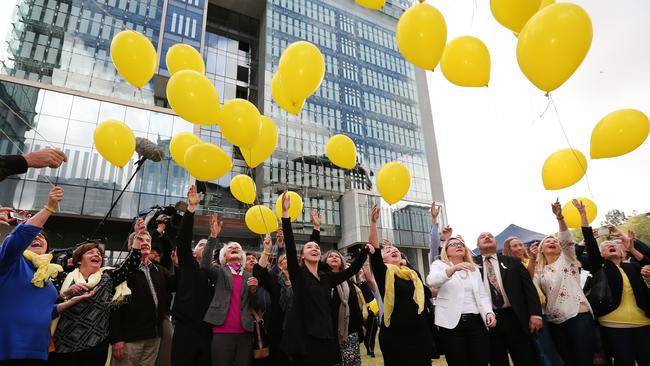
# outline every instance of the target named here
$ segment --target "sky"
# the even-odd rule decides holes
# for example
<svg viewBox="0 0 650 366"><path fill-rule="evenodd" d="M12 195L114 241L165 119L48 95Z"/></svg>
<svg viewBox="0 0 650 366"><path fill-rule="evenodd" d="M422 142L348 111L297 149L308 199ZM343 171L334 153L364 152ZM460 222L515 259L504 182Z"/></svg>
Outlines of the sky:
<svg viewBox="0 0 650 366"><path fill-rule="evenodd" d="M515 36L493 18L488 0L427 0L443 13L447 23L448 41L463 35L472 35L481 39L489 49L491 57L491 78L488 88L462 88L449 83L438 68L428 75L429 88L448 219L455 232L464 236L472 247L481 231L489 231L496 235L512 223L544 233L557 232L557 223L549 206L558 196L563 204L576 197L592 198L598 208L598 215L591 226L598 226L609 209L620 209L626 213L650 211L647 191L650 186L650 140L628 155L609 159L589 160L591 130L603 116L618 109L631 108L650 114L650 73L647 66L650 62L650 23L646 20L650 11L650 2L643 0L591 1L573 1L589 13L593 26L593 40L586 58L571 78L551 94L557 108L557 115L552 105L545 112L548 102L543 93L529 82L517 65ZM547 157L557 150L569 147L560 127L560 120L571 144L588 158L587 178L566 189L551 191L544 190L541 177L542 166Z"/></svg>

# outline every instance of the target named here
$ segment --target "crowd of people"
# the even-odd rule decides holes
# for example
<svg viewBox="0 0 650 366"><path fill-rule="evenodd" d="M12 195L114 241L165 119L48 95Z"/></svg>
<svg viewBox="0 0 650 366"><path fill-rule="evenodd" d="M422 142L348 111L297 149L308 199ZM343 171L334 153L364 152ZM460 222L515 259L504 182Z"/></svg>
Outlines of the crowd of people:
<svg viewBox="0 0 650 366"><path fill-rule="evenodd" d="M463 238L437 223L441 205L432 203L428 273L421 274L391 241L379 239L380 208L371 209L368 241L351 259L335 249L321 254L319 213L311 212L313 231L308 242L297 246L288 212L293 204L289 195L281 195L282 226L274 236L265 236L261 253L245 252L238 242L219 242L223 223L215 213L210 219L210 235L193 246L195 211L202 197L192 185L187 194L187 205L174 239L170 238L163 223L151 228L138 217L128 238L128 256L114 268L104 266L103 245L90 239L76 246L67 270L51 262L50 244L43 228L65 197L63 189L54 185L43 208L20 223L9 208L0 208L0 224L16 225L0 246L0 365L179 365L245 366L250 365L361 365L361 343L370 357L375 357L376 337L386 365L431 365L432 359L443 356L448 365L601 365L650 365L650 358L642 346L650 336L650 249L630 232L624 233L612 225L602 237L590 227L583 202L572 201L582 218L583 242L577 243L565 222L559 201L550 205L560 230L529 246L517 237L506 238L500 251L492 233L482 232L475 242L480 255L473 255ZM57 167L67 160L61 151L48 149L23 156L0 156L0 179L26 171L30 167ZM161 241L175 248L168 264L160 257L168 257L157 243ZM585 285L580 280L584 270L591 274Z"/></svg>

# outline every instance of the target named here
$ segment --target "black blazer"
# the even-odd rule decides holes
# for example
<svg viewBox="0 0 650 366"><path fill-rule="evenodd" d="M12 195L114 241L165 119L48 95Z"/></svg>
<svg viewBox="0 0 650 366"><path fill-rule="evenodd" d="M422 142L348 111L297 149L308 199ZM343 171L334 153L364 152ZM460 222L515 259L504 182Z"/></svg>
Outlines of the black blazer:
<svg viewBox="0 0 650 366"><path fill-rule="evenodd" d="M597 317L602 316L610 313L618 308L621 302L623 286L623 280L620 272L615 264L608 260L604 260L601 255L597 242L593 235L593 231L591 227L582 227L582 231L585 241L586 249L589 259L591 271L595 271L603 267L613 298L612 306L607 309L593 309ZM648 257L639 263L635 262L625 263L621 263L621 267L628 278L636 300L637 306L645 312L646 316L650 317L650 299L647 287L640 273L642 265L650 264Z"/></svg>
<svg viewBox="0 0 650 366"><path fill-rule="evenodd" d="M507 256L498 255L499 269L505 293L524 333L529 334L529 320L531 316L542 316L541 303L536 289L533 283L529 273L518 258ZM478 256L473 259L479 266L481 273L483 277L483 269L482 256Z"/></svg>

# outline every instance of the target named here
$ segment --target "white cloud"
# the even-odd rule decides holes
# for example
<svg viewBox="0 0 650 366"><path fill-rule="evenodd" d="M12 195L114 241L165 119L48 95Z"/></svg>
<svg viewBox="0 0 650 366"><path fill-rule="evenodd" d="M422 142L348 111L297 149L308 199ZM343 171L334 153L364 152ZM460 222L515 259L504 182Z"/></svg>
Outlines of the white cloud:
<svg viewBox="0 0 650 366"><path fill-rule="evenodd" d="M522 75L516 60L516 39L510 31L498 24L491 14L488 1L447 0L431 1L445 16L448 28L448 40L467 34L481 38L490 50L492 62L490 88L471 89L456 87L445 80L438 67L429 79L430 93L449 222L471 245L481 231L491 231L495 235L512 223L542 232L557 231L556 223L550 211L550 204L558 195L563 203L574 197L590 197L584 178L574 186L560 191L545 191L541 181L541 166L551 152L568 147L552 106L540 117L547 104L547 98ZM650 25L645 18L650 12L650 3L642 0L625 0L613 2L580 1L575 1L590 14L594 29L594 39L586 59L573 76L552 95L571 144L588 156L591 129L603 116L617 109L634 108L650 114L650 73L646 70L650 59L650 43L646 38L650 33ZM599 214L593 225L597 226L609 209L618 208L626 212L650 210L647 192L650 180L650 141L635 151L617 159L589 160L588 177Z"/></svg>

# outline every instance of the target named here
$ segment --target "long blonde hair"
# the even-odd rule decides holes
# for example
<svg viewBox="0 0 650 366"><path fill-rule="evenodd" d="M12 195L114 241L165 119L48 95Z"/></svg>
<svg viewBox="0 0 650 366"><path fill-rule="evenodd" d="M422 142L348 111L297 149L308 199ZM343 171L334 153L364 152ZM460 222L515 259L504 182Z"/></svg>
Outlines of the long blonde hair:
<svg viewBox="0 0 650 366"><path fill-rule="evenodd" d="M549 239L554 239L558 241L558 245L560 244L559 242L559 238L553 235L548 235L541 241L538 247L538 252L537 256L535 272L539 274L543 273L544 267L548 264L546 259L543 253L543 250L544 246Z"/></svg>
<svg viewBox="0 0 650 366"><path fill-rule="evenodd" d="M504 242L503 248L502 251L504 255L509 256L513 256L510 244L513 240L517 240L522 241L516 236L509 236ZM524 254L523 259L524 257L527 261L528 260L530 259L529 255L528 250L525 245L523 246L524 250Z"/></svg>
<svg viewBox="0 0 650 366"><path fill-rule="evenodd" d="M463 262L469 263L473 266L476 266L472 258L470 249L466 245L462 237L458 236L454 236L447 239L444 243L443 249L440 255L441 261L453 267L453 263L449 259L447 253L447 249L448 245L451 240L456 240L462 243L465 250L465 253L463 257Z"/></svg>

